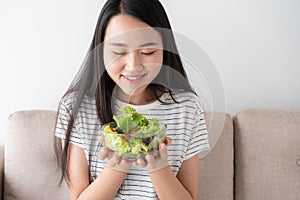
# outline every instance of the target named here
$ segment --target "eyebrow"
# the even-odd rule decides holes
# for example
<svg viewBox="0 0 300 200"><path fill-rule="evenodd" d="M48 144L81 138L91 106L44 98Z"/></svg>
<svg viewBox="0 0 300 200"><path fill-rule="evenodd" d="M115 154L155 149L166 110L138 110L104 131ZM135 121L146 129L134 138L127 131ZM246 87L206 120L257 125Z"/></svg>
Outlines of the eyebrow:
<svg viewBox="0 0 300 200"><path fill-rule="evenodd" d="M158 44L159 43L152 42L149 42L145 43L139 46L140 48L144 47L153 46L157 46ZM127 47L127 45L123 43L115 42L111 43L108 45L122 47Z"/></svg>

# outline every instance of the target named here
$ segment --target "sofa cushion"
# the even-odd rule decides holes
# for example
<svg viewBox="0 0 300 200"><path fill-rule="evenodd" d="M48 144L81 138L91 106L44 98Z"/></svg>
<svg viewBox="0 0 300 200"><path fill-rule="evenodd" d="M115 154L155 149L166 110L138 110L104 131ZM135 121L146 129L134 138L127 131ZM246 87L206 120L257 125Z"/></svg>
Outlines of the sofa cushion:
<svg viewBox="0 0 300 200"><path fill-rule="evenodd" d="M53 135L55 124L55 111L50 111L34 110L32 111L20 111L12 114L9 118L7 126L7 130L5 150L5 169L4 196L6 200L32 200L49 199L54 200L69 199L66 185L61 188L57 187L60 173L56 165L56 161L53 146ZM206 113L205 116L212 150L205 158L201 159L201 170L199 190L199 199L204 200L233 200L233 129L231 116L220 113Z"/></svg>
<svg viewBox="0 0 300 200"><path fill-rule="evenodd" d="M200 170L199 199L204 200L233 200L233 181L234 177L233 164L233 151L233 127L231 118L228 114L226 115L223 113L205 113L205 116L207 124L209 138L212 149L210 153L201 160Z"/></svg>
<svg viewBox="0 0 300 200"><path fill-rule="evenodd" d="M56 111L42 111L36 110L34 111L21 111L13 113L8 119L5 146L5 169L4 192L4 200L36 200L47 199L56 200L69 199L67 188L65 185L61 188L57 187L60 176L60 173L57 167L53 144Z"/></svg>
<svg viewBox="0 0 300 200"><path fill-rule="evenodd" d="M281 200L285 199L292 200L300 200L300 163L298 163L300 158L300 112L259 109L251 109L237 113L234 119L235 133L235 196L237 200L249 200L264 199Z"/></svg>

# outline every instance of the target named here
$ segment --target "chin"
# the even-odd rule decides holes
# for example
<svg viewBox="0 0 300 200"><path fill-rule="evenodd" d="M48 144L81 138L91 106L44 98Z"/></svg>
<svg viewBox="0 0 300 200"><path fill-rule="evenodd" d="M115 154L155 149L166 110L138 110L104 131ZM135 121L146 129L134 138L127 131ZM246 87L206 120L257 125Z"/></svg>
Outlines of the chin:
<svg viewBox="0 0 300 200"><path fill-rule="evenodd" d="M129 96L137 96L143 93L147 87L148 86L142 86L137 88L133 88L125 87L120 86L121 89L123 93L124 93Z"/></svg>

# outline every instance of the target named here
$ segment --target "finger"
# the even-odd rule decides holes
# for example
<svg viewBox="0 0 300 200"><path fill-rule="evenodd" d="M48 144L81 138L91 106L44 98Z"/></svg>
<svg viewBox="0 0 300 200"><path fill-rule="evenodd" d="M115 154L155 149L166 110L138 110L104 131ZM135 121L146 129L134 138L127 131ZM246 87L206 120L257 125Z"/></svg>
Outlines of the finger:
<svg viewBox="0 0 300 200"><path fill-rule="evenodd" d="M139 165L144 168L144 167L148 166L147 165L146 161L142 158L138 158L137 161L138 165Z"/></svg>
<svg viewBox="0 0 300 200"><path fill-rule="evenodd" d="M132 165L132 161L129 160L125 158L126 159L121 159L120 163L119 164L119 165L124 167L124 169L127 169L131 167Z"/></svg>
<svg viewBox="0 0 300 200"><path fill-rule="evenodd" d="M131 161L130 161L126 159L121 159L118 165L118 168L122 171L123 171L127 172L131 165L132 165Z"/></svg>
<svg viewBox="0 0 300 200"><path fill-rule="evenodd" d="M104 140L102 136L101 135L99 141L102 146L104 144Z"/></svg>
<svg viewBox="0 0 300 200"><path fill-rule="evenodd" d="M111 159L115 164L119 164L121 160L122 159L118 156L114 154Z"/></svg>
<svg viewBox="0 0 300 200"><path fill-rule="evenodd" d="M166 144L165 143L161 143L159 146L159 150L160 158L163 159L167 159L168 157Z"/></svg>
<svg viewBox="0 0 300 200"><path fill-rule="evenodd" d="M131 160L131 164L135 166L138 165L137 160L133 160L132 162Z"/></svg>
<svg viewBox="0 0 300 200"><path fill-rule="evenodd" d="M156 163L155 159L152 155L148 154L148 156L147 154L145 158L147 163L147 168L150 169L154 169L156 167Z"/></svg>
<svg viewBox="0 0 300 200"><path fill-rule="evenodd" d="M108 149L105 147L103 147L99 150L98 157L100 160L103 160L108 157Z"/></svg>
<svg viewBox="0 0 300 200"><path fill-rule="evenodd" d="M171 138L167 137L166 136L164 142L167 146L171 144L172 141Z"/></svg>
<svg viewBox="0 0 300 200"><path fill-rule="evenodd" d="M161 143L159 146L159 151L163 150L161 149L166 149L166 145L167 146L165 143Z"/></svg>
<svg viewBox="0 0 300 200"><path fill-rule="evenodd" d="M129 161L126 159L121 159L119 163L120 166L128 166L129 165Z"/></svg>

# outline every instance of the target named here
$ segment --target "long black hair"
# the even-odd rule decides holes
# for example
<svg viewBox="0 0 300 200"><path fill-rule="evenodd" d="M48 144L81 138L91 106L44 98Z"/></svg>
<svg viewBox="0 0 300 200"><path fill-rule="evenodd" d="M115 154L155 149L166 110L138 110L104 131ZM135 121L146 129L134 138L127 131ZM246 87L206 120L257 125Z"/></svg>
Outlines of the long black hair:
<svg viewBox="0 0 300 200"><path fill-rule="evenodd" d="M159 0L108 0L103 7L99 16L96 26L92 41L85 60L80 71L66 92L62 97L62 99L69 94L76 91L82 91L76 93L76 103L73 105L70 120L68 123L63 150L62 151L60 139L55 138L55 151L57 156L57 160L62 171L61 182L65 179L68 183L68 156L70 136L71 131L84 95L88 95L96 99L97 114L101 124L112 121L112 116L111 99L113 90L115 86L114 81L110 78L105 69L103 58L103 49L102 44L104 40L105 31L109 21L112 17L120 14L124 14L132 16L142 21L157 30L160 34L162 38L164 51L163 52L163 66L169 67L162 67L160 72L156 78L156 82L163 82L166 84L150 84L158 100L160 100L157 91L168 92L171 96L175 103L176 101L172 95L172 88L180 88L189 91L194 92L191 87L188 81L177 49L169 20L165 11ZM180 74L181 79L175 78ZM62 106L59 104L58 109ZM58 119L57 114L56 123Z"/></svg>

